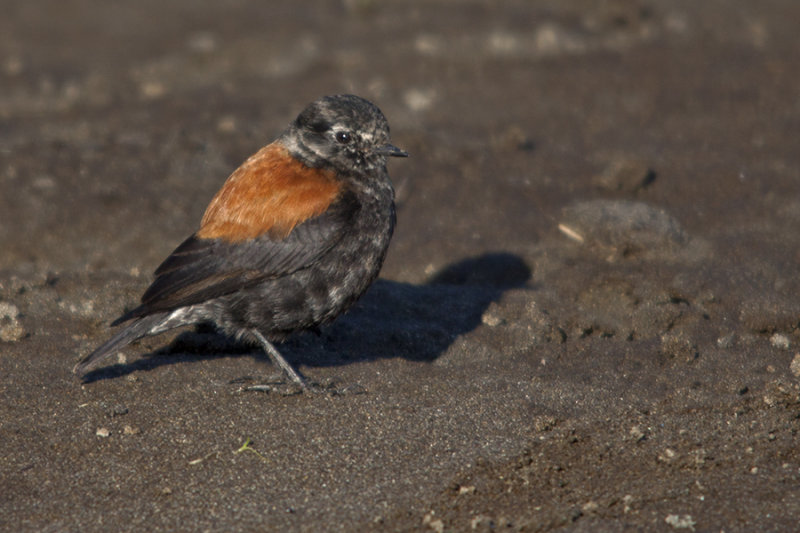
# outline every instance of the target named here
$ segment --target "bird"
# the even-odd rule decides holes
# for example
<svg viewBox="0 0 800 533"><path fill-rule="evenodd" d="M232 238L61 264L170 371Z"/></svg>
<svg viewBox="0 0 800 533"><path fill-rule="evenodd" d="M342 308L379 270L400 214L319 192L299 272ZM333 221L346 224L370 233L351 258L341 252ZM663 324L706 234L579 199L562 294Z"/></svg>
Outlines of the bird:
<svg viewBox="0 0 800 533"><path fill-rule="evenodd" d="M387 157L407 157L409 153L391 144L387 119L374 103L349 93L321 97L304 108L278 138L252 155L229 176L207 207L197 231L181 243L155 270L153 283L143 293L140 304L124 313L110 325L124 327L76 364L72 372L83 376L131 342L182 326L210 324L225 335L260 346L283 375L305 391L311 385L274 347L295 332L317 329L348 310L378 277L396 224L394 189L387 170Z"/></svg>

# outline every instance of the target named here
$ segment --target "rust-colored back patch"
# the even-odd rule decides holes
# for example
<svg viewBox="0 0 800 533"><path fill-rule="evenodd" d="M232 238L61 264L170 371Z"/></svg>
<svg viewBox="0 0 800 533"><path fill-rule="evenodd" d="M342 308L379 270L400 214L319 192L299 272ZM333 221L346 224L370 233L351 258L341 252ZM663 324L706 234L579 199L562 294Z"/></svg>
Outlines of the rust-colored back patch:
<svg viewBox="0 0 800 533"><path fill-rule="evenodd" d="M277 239L285 238L295 226L312 217L323 213L338 196L341 186L332 172L307 167L291 156L282 144L274 142L253 155L234 171L211 201L202 219L198 237L209 239L219 238L231 242L238 242L254 238L265 233Z"/></svg>

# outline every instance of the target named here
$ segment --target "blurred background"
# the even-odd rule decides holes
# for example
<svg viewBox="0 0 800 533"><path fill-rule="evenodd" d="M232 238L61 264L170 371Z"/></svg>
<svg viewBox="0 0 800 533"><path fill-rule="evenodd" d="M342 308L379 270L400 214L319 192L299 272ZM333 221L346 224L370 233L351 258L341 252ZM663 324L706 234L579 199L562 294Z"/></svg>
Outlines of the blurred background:
<svg viewBox="0 0 800 533"><path fill-rule="evenodd" d="M757 11L746 2L552 1L436 1L244 2L101 2L5 2L0 29L0 172L0 268L30 264L52 269L149 269L195 227L210 196L238 164L281 131L305 104L325 93L354 92L375 101L389 118L396 142L412 152L411 160L391 164L402 207L397 243L389 264L392 274L411 280L422 279L417 269L395 259L398 254L426 260L430 271L468 250L500 247L517 252L557 225L553 208L578 195L594 196L589 179L616 165L638 173L675 171L661 184L659 203L691 222L699 210L685 204L714 175L717 201L705 194L703 216L716 216L721 203L747 205L756 175L780 171L760 157L766 148L789 157L794 139L775 130L797 127L794 28L789 15L792 2L773 2ZM735 129L713 130L721 118L735 122ZM772 195L788 189L777 179L769 179Z"/></svg>
<svg viewBox="0 0 800 533"><path fill-rule="evenodd" d="M350 530L489 529L503 523L540 531L562 528L657 530L667 524L704 530L793 530L800 515L798 433L800 209L800 4L795 0L507 0L175 1L3 0L0 18L0 473L0 527L71 530L105 522L199 529L276 526L321 531L336 523ZM107 323L138 298L159 262L194 230L213 194L242 161L281 132L306 104L324 94L352 92L374 101L389 119L394 142L412 157L388 162L398 198L398 227L379 284L321 339L306 336L289 347L309 375L363 385L370 394L292 398L235 395L238 382L270 372L266 361L231 355L205 340L174 345L168 356L143 358L86 385L68 373L75 361L108 335ZM265 467L251 454L232 455L247 436L271 462ZM170 344L164 338L130 351L147 355ZM195 471L187 461L208 457ZM193 510L216 505L209 516Z"/></svg>

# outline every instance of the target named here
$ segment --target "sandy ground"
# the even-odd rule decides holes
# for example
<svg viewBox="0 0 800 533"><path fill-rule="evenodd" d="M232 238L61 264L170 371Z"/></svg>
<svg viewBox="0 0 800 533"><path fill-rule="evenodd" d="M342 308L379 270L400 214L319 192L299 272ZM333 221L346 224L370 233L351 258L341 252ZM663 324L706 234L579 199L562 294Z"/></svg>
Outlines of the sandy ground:
<svg viewBox="0 0 800 533"><path fill-rule="evenodd" d="M0 39L0 529L9 531L206 530L369 531L792 531L800 519L800 277L800 77L799 2L789 1L427 1L263 2L105 2L101 1L4 2ZM320 333L296 337L282 347L285 354L328 393L292 396L246 389L277 377L266 356L204 331L187 330L144 341L83 382L70 373L75 362L109 335L108 323L136 302L158 263L196 226L206 204L232 168L282 130L305 104L323 94L352 91L376 102L390 119L394 141L413 157L389 163L399 198L399 226L381 279L353 311Z"/></svg>

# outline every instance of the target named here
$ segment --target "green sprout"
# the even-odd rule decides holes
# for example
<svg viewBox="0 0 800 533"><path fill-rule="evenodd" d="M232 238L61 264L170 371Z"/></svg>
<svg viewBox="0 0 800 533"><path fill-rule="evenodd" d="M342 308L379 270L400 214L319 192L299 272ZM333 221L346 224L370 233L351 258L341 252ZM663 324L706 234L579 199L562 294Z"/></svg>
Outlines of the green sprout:
<svg viewBox="0 0 800 533"><path fill-rule="evenodd" d="M266 462L270 461L261 453L250 446L251 442L251 438L247 438L242 446L233 453L237 454L249 451L255 454L262 460Z"/></svg>

